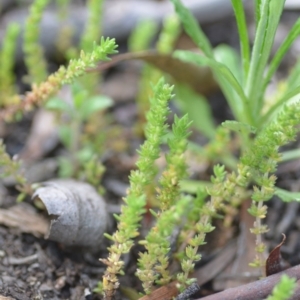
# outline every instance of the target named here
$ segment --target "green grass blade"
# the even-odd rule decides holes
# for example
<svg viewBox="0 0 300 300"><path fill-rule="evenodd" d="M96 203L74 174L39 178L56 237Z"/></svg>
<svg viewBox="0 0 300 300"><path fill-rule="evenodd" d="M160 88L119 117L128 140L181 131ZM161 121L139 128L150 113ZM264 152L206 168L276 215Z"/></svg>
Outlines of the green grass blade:
<svg viewBox="0 0 300 300"><path fill-rule="evenodd" d="M180 182L180 188L181 192L189 193L192 194L196 194L200 188L201 189L212 188L213 184L209 181L193 180L183 180L181 181Z"/></svg>
<svg viewBox="0 0 300 300"><path fill-rule="evenodd" d="M252 111L255 116L259 115L263 102L263 77L273 44L276 31L283 8L285 0L262 0L261 7L261 13L256 34L255 37L248 78L247 77L246 93L251 101ZM259 117L255 119L259 122Z"/></svg>
<svg viewBox="0 0 300 300"><path fill-rule="evenodd" d="M258 25L260 19L261 11L261 4L262 0L255 0L255 16L256 27L257 29Z"/></svg>
<svg viewBox="0 0 300 300"><path fill-rule="evenodd" d="M277 196L285 202L289 202L296 201L300 202L300 193L298 192L292 192L282 189L276 187L275 190L275 195Z"/></svg>
<svg viewBox="0 0 300 300"><path fill-rule="evenodd" d="M288 92L292 90L298 86L300 81L300 58L299 58L296 64L292 69L290 74L286 82L287 86L287 90Z"/></svg>
<svg viewBox="0 0 300 300"><path fill-rule="evenodd" d="M191 63L195 63L201 66L205 65L210 67L213 71L228 101L230 107L237 120L243 122L253 124L249 118L248 100L244 93L243 89L236 78L232 73L228 67L223 64L218 62L213 59L194 53L187 51L175 51L174 56L180 59Z"/></svg>
<svg viewBox="0 0 300 300"><path fill-rule="evenodd" d="M240 84L242 83L242 75L243 77L242 70L240 64L240 57L236 50L229 46L224 44L221 44L216 47L215 47L213 51L215 60L218 62L222 63L228 67L235 77Z"/></svg>
<svg viewBox="0 0 300 300"><path fill-rule="evenodd" d="M283 42L277 51L272 61L271 62L270 66L264 81L264 90L265 90L270 80L274 74L282 60L286 53L289 49L292 44L299 35L300 33L300 17L296 22Z"/></svg>
<svg viewBox="0 0 300 300"><path fill-rule="evenodd" d="M260 124L261 126L268 122L268 121L275 111L282 106L289 100L294 97L300 94L300 86L298 86L296 87L285 94L274 104L262 118Z"/></svg>
<svg viewBox="0 0 300 300"><path fill-rule="evenodd" d="M15 86L14 87L15 81L14 67L15 59L14 59L17 46L17 39L20 32L20 26L15 23L10 23L7 28L2 44L2 48L0 50L0 67L1 65L0 72L0 107L12 104L11 101L12 101L11 96L16 93Z"/></svg>
<svg viewBox="0 0 300 300"><path fill-rule="evenodd" d="M215 130L216 130L211 111L210 107L207 100L202 96L198 94L188 86L183 84L176 84L176 92L178 103L180 107L183 112L188 114L191 120L193 120L193 124L192 126L196 128L201 132L207 137L211 139L215 136Z"/></svg>
<svg viewBox="0 0 300 300"><path fill-rule="evenodd" d="M128 47L130 52L135 52L142 51L148 49L151 42L158 31L158 24L152 20L147 19L142 21L138 24L130 35L128 39Z"/></svg>
<svg viewBox="0 0 300 300"><path fill-rule="evenodd" d="M208 39L202 30L197 21L188 9L182 4L180 0L171 0L171 1L174 5L176 11L183 25L186 32L196 44L205 54L208 57L213 57L212 47Z"/></svg>
<svg viewBox="0 0 300 300"><path fill-rule="evenodd" d="M245 14L242 1L238 0L231 0L234 11L238 29L240 42L241 55L242 59L243 71L243 80L245 81L247 77L249 69L250 61L250 48L246 21Z"/></svg>
<svg viewBox="0 0 300 300"><path fill-rule="evenodd" d="M261 53L262 55L264 41L266 32L267 24L267 16L269 12L269 9L268 0L263 1L261 5L259 19L257 26L254 43L251 56L251 60L248 79L247 77L246 93L250 96L252 91L255 80L255 76L257 75L257 70L259 65L260 59Z"/></svg>
<svg viewBox="0 0 300 300"><path fill-rule="evenodd" d="M292 149L294 150L289 150L281 153L281 158L280 162L284 162L298 159L300 158L300 149Z"/></svg>

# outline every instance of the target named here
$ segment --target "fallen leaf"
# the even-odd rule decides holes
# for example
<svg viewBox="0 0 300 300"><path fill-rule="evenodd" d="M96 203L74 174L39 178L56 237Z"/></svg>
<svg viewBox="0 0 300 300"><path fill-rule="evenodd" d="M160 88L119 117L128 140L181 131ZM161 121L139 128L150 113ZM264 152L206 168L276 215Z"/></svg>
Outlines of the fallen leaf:
<svg viewBox="0 0 300 300"><path fill-rule="evenodd" d="M15 300L15 298L8 297L2 296L0 294L0 300Z"/></svg>
<svg viewBox="0 0 300 300"><path fill-rule="evenodd" d="M212 261L209 262L202 267L196 270L191 276L192 278L196 278L197 282L200 286L204 284L213 279L225 269L228 264L230 264L234 258L236 254L237 249L237 245L236 241L230 243L221 250Z"/></svg>
<svg viewBox="0 0 300 300"><path fill-rule="evenodd" d="M170 300L177 296L179 292L179 291L176 286L177 282L174 281L153 291L151 294L143 296L143 297L138 300Z"/></svg>
<svg viewBox="0 0 300 300"><path fill-rule="evenodd" d="M59 141L56 118L54 113L40 108L34 116L29 136L26 141L24 148L18 156L21 160L26 161L32 161L37 160L41 158L55 148Z"/></svg>
<svg viewBox="0 0 300 300"><path fill-rule="evenodd" d="M23 174L26 179L28 183L34 183L48 180L54 177L55 173L58 168L58 162L56 158L48 158L38 161L24 162L22 161L23 163L20 168L20 173ZM16 179L14 176L10 176L3 179L3 182L5 186L14 186L17 184Z"/></svg>
<svg viewBox="0 0 300 300"><path fill-rule="evenodd" d="M251 200L247 199L249 200L244 201L241 207L240 214L240 232L237 241L236 255L229 265L215 278L213 282L213 286L215 290L222 290L235 287L252 281L259 278L260 274L255 270L249 266L249 261L254 258L255 252L255 236L248 230L252 226L255 219L247 211L251 204Z"/></svg>
<svg viewBox="0 0 300 300"><path fill-rule="evenodd" d="M16 228L20 230L20 232L33 234L34 236L39 237L45 236L49 227L49 223L47 219L39 215L33 207L26 203L21 203L6 209L0 209L0 224L4 225L4 226L12 228Z"/></svg>
<svg viewBox="0 0 300 300"><path fill-rule="evenodd" d="M58 179L42 183L42 186L37 189L32 197L34 201L40 201L44 204L51 221L49 230L45 237L49 239L53 240L68 246L77 246L90 248L92 250L99 249L102 242L103 234L106 230L109 222L108 215L106 208L106 204L104 200L91 185L71 179Z"/></svg>
<svg viewBox="0 0 300 300"><path fill-rule="evenodd" d="M271 252L269 255L269 256L266 261L266 276L269 276L277 273L282 271L281 260L281 256L280 249L284 242L285 242L286 238L285 234L282 233L283 237L282 242L275 247Z"/></svg>
<svg viewBox="0 0 300 300"><path fill-rule="evenodd" d="M26 257L20 257L22 258L16 257L11 257L11 256L6 258L7 263L11 265L23 265L27 264L30 265L37 261L38 261L38 254L34 254Z"/></svg>
<svg viewBox="0 0 300 300"><path fill-rule="evenodd" d="M102 70L109 68L122 61L131 60L135 59L142 60L150 64L164 72L172 76L174 80L181 83L185 83L192 87L198 93L207 95L209 93L217 89L217 84L213 78L213 74L208 67L200 67L194 64L188 63L183 61L176 58L171 55L165 54L159 54L157 51L145 51L129 53L122 54L114 56L111 61L99 64L96 68L91 68L87 70L90 72Z"/></svg>

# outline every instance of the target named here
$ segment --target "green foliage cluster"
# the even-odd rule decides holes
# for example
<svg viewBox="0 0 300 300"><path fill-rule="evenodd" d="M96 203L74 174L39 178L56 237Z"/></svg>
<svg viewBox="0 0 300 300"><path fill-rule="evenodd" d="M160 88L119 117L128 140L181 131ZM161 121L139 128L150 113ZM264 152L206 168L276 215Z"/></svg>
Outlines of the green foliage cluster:
<svg viewBox="0 0 300 300"><path fill-rule="evenodd" d="M86 51L89 51L93 42L98 40L101 35L101 27L102 13L103 1L101 0L89 0L87 3L88 10L90 15L88 19L88 21L85 27L85 31L82 37L81 42L80 48Z"/></svg>
<svg viewBox="0 0 300 300"><path fill-rule="evenodd" d="M116 275L120 273L124 263L121 259L121 254L129 252L133 244L133 238L139 235L138 230L146 202L145 195L145 190L148 184L152 184L158 170L154 166L155 160L159 157L161 140L166 131L166 120L168 113L168 102L172 96L172 88L165 84L162 79L155 88L152 107L147 116L148 123L145 132L147 139L138 152L140 157L136 163L138 170L131 172L130 178L130 188L124 201L127 205L122 207L122 211L120 216L115 216L118 221L118 230L112 235L106 236L113 241L113 245L109 248L110 254L108 258L100 260L108 266L103 278L103 288L106 298L111 298L119 284Z"/></svg>
<svg viewBox="0 0 300 300"><path fill-rule="evenodd" d="M151 83L158 81L163 74L157 69L147 64L143 66L141 73L141 78L139 82L139 90L136 99L138 114L138 121L136 125L136 130L141 136L146 122L145 115L149 109L150 105L148 98L152 93ZM180 30L180 23L176 15L170 15L164 21L163 26L155 46L157 53L162 54L171 54L172 51ZM133 52L145 50L151 46L151 42L158 30L158 25L153 21L145 20L138 26L136 28L131 35L128 42L128 49Z"/></svg>
<svg viewBox="0 0 300 300"><path fill-rule="evenodd" d="M272 292L272 294L265 300L286 300L291 299L289 298L293 296L294 291L296 287L296 280L295 278L291 278L288 276L284 274L285 275L282 275L280 282L275 286Z"/></svg>
<svg viewBox="0 0 300 300"><path fill-rule="evenodd" d="M25 95L23 101L17 105L11 105L9 109L4 111L0 116L6 119L10 119L19 112L23 113L32 109L36 106L40 105L44 102L51 96L58 92L63 85L72 83L77 78L86 74L86 69L90 67L94 67L97 62L108 60L107 55L116 53L116 47L115 40L107 38L107 39L102 38L99 46L95 44L92 51L88 53L82 51L79 58L70 61L68 67L61 66L58 71L52 74L44 81L37 85L32 85L32 90Z"/></svg>
<svg viewBox="0 0 300 300"><path fill-rule="evenodd" d="M233 172L226 174L224 178L233 176L234 172L239 176L240 167L244 168L243 173L248 174L243 180L244 184L240 187L246 188L253 181L256 185L251 193L253 202L249 212L257 218L252 230L257 236L257 256L252 265L263 266L264 262L263 253L265 248L262 242L261 234L267 231L266 227L262 225L261 221L266 215L266 207L263 203L271 198L276 192L275 184L277 179L273 174L277 168L277 164L281 159L279 153L280 147L295 139L297 129L284 130L286 125L290 128L297 125L298 104L283 106L299 93L299 87L294 78L299 78L299 73L292 72L291 79L287 79L288 88L281 92L271 105L266 106L266 89L270 80L277 69L284 56L300 32L300 25L299 20L295 23L288 35L270 61L270 55L275 35L283 8L284 1L276 1L264 0L255 2L256 22L256 30L253 48L250 49L244 8L241 1L232 0L232 5L234 9L240 40L241 68L237 67L238 56L232 48L221 46L213 49L208 40L192 15L182 4L180 0L172 0L173 3L187 33L203 52L203 56L189 51L176 51L174 55L178 58L191 63L195 63L200 66L209 66L213 72L236 120L230 123L226 122L222 125L225 129L234 131L241 141L241 156L234 166L234 158L225 150L218 159L229 167L233 168ZM210 158L217 157L218 151L221 147L217 137L221 134L226 140L226 131L214 128L209 120L205 126L199 127L199 131L203 128L211 141L205 148L216 150L211 153ZM229 190L226 183L219 190L223 197L231 206L235 206L237 195L227 195ZM207 120L207 108L203 111L203 120ZM202 113L199 111L199 120ZM293 82L292 87L288 82ZM298 65L294 68L298 71ZM238 196L240 200L244 197Z"/></svg>
<svg viewBox="0 0 300 300"><path fill-rule="evenodd" d="M13 72L14 62L14 56L16 48L17 43L17 39L20 29L17 24L11 24L7 29L6 35L4 38L3 45L0 54L0 66L1 64L0 73L0 108L3 108L12 104L16 104L20 98L15 96L16 93L14 85L15 80Z"/></svg>
<svg viewBox="0 0 300 300"><path fill-rule="evenodd" d="M24 34L24 47L25 61L28 71L29 76L28 81L31 83L38 84L44 81L47 77L47 64L45 60L43 50L38 41L39 37L39 24L41 20L43 12L49 1L47 0L41 0L37 1L34 1L30 8L30 12L28 17L26 23Z"/></svg>
<svg viewBox="0 0 300 300"><path fill-rule="evenodd" d="M188 129L190 125L187 114L180 119L175 116L174 123L172 129L173 136L168 140L169 152L166 157L167 165L158 183L159 185L157 198L160 210L159 212L151 211L156 219L156 223L151 229L147 235L146 240L139 242L146 247L146 252L140 254L139 263L141 267L137 272L138 276L143 283L143 287L146 293L151 292L154 283L167 284L172 278L168 270L169 263L168 254L171 247L169 239L175 226L179 221L183 213L186 209L187 201L180 194L180 181L187 176L187 168L183 154L187 147L187 143Z"/></svg>
<svg viewBox="0 0 300 300"><path fill-rule="evenodd" d="M140 123L144 125L145 141L138 152L137 169L130 173L130 186L120 215L114 215L118 223L116 232L105 236L112 241L108 257L100 260L108 266L97 290L103 292L105 299L112 299L119 285L118 275L123 273L124 262L121 256L131 250L145 214L151 214L155 222L147 234L139 242L144 248L144 252L140 253L136 275L141 280L145 293L151 293L156 285L164 285L176 279L178 289L183 288L194 281L189 276L196 262L202 258L198 248L205 243L206 234L214 230L211 219L221 212L225 214L225 223L229 224L240 203L251 196L252 204L248 212L256 218L252 231L256 236L257 256L251 265L262 267L264 263L262 236L268 229L262 222L267 213L266 202L275 194L287 202L300 198L298 194L277 188L275 172L280 161L299 157L299 151L280 154L281 147L296 139L300 117L300 105L292 99L300 93L300 59L281 90L271 102L266 100L266 88L287 51L300 32L300 20L296 23L271 60L270 54L285 0L255 0L256 33L252 50L249 41L245 14L242 1L232 0L240 39L240 56L230 47L221 45L214 49L193 16L182 4L180 0L172 0L178 16L172 16L166 20L156 46L158 53L171 55L179 30L179 19L187 33L203 53L201 54L189 51L177 51L172 55L180 60L194 64L200 67L207 66L211 68L234 116L235 121L227 121L216 127L208 104L204 96L197 94L187 86L176 84L176 88L183 117L175 116L172 128L168 129L167 120L169 113L168 103L173 96L173 87L160 78L162 74L147 65L143 71L137 103L139 107ZM67 66L61 66L58 71L48 76L42 48L38 45L39 23L48 0L35 0L31 8L24 34L24 47L25 59L32 88L23 98L14 94L13 57L19 29L14 25L8 28L6 39L0 55L0 106L6 108L0 112L0 117L10 121L39 105L56 111L59 119L61 115L68 114L70 122L60 124L60 138L71 154L71 160L62 162L65 177L84 173L85 179L97 187L104 170L100 162L101 152L91 140L83 142L81 128L93 119L94 114L102 111L112 104L111 100L97 93L99 78L93 74L88 74L87 69L93 67L100 61L107 61L109 55L116 53L115 39L100 38L102 1L90 0L88 6L90 17L80 44L82 51L69 51L70 60ZM185 154L190 151L214 165L210 181L198 183L189 181ZM5 145L0 144L0 168L3 176L14 176L23 195L31 192L24 177L19 174L19 164L5 152ZM141 25L131 37L129 44L131 51L139 51L146 48L153 37L155 25L147 21ZM284 277L268 299L287 299L294 287L294 281ZM170 271L171 235L180 227L174 258L178 258L182 270L173 275ZM203 133L209 140L204 148L187 142L191 120L194 127ZM166 155L166 166L161 175L155 163L160 156L161 146L167 138L168 151ZM67 104L54 95L66 84L71 84L72 104ZM229 146L232 137L238 141L239 158L233 154ZM198 192L182 194L183 179L191 189ZM158 83L152 87L153 92L149 90L150 82ZM150 201L154 196L156 207ZM68 5L65 0L61 5Z"/></svg>
<svg viewBox="0 0 300 300"><path fill-rule="evenodd" d="M15 180L17 184L16 188L20 191L20 193L17 199L17 201L22 201L26 195L28 193L32 192L29 184L28 184L26 179L20 171L20 162L14 158L11 159L9 155L6 152L6 148L1 139L0 142L0 167L1 173L0 178L6 178L12 176Z"/></svg>
<svg viewBox="0 0 300 300"><path fill-rule="evenodd" d="M96 141L83 141L83 135L81 132L82 125L86 123L95 115L112 105L112 101L110 98L100 95L90 96L87 90L82 86L80 82L74 82L71 88L73 103L68 103L58 97L52 97L45 105L46 109L55 111L60 119L59 136L64 146L69 152L67 157L59 157L60 166L59 175L62 177L76 177L83 178L88 182L97 187L104 171L104 167L100 162L99 157L102 152L100 147L96 149L97 145ZM63 118L63 115L67 115L69 118Z"/></svg>

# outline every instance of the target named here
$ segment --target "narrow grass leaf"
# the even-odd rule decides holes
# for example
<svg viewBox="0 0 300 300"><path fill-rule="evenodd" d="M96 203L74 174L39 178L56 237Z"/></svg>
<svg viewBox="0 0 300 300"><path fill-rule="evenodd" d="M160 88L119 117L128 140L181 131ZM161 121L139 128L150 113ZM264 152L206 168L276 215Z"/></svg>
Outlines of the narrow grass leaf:
<svg viewBox="0 0 300 300"><path fill-rule="evenodd" d="M256 27L257 29L258 25L260 19L261 11L261 4L262 0L255 0L255 18Z"/></svg>
<svg viewBox="0 0 300 300"><path fill-rule="evenodd" d="M240 58L237 52L231 47L227 45L223 44L221 44L214 48L214 56L216 61L221 63L228 67L228 68L233 74L236 78L241 85L242 81L242 75L243 77L242 71L240 65Z"/></svg>
<svg viewBox="0 0 300 300"><path fill-rule="evenodd" d="M300 94L300 85L292 89L283 95L268 111L262 118L260 122L260 126L268 122L271 117L276 111L278 109L282 106L289 100L294 97Z"/></svg>
<svg viewBox="0 0 300 300"><path fill-rule="evenodd" d="M299 85L300 79L300 58L299 58L296 64L292 69L290 74L286 82L287 86L287 92L289 92L294 89Z"/></svg>
<svg viewBox="0 0 300 300"><path fill-rule="evenodd" d="M140 22L133 31L129 37L128 42L128 47L130 52L134 52L146 50L146 49L150 48L151 41L152 41L158 30L158 24L151 20L146 19Z"/></svg>
<svg viewBox="0 0 300 300"><path fill-rule="evenodd" d="M269 10L268 1L266 0L259 4L259 17L256 30L254 42L251 55L251 61L249 71L249 75L247 79L246 92L249 96L253 87L255 76L257 75L256 71L257 71L262 50L265 37L266 30L267 24L267 17ZM257 1L255 2L259 2L261 1Z"/></svg>
<svg viewBox="0 0 300 300"><path fill-rule="evenodd" d="M227 128L232 131L239 132L237 133L242 133L247 135L253 133L251 134L255 134L257 131L258 130L254 127L244 123L239 122L232 120L228 120L222 123L223 128L224 127Z"/></svg>
<svg viewBox="0 0 300 300"><path fill-rule="evenodd" d="M179 16L182 23L186 32L197 45L205 54L208 57L213 57L212 47L208 39L200 27L196 19L195 18L187 8L182 4L180 0L171 0L171 1L174 5L176 11Z"/></svg>
<svg viewBox="0 0 300 300"><path fill-rule="evenodd" d="M264 90L265 90L270 80L274 74L282 60L291 46L292 44L299 35L300 33L300 17L296 22L283 42L277 51L272 61L271 62L268 72L264 80Z"/></svg>
<svg viewBox="0 0 300 300"><path fill-rule="evenodd" d="M236 118L240 121L245 121L246 115L245 117L246 108L248 104L248 100L244 93L242 88L237 80L228 67L223 64L216 61L207 57L203 56L187 51L175 51L174 56L187 62L192 62L197 64L201 66L205 65L210 67L213 71L219 82L224 93L227 97L230 106Z"/></svg>
<svg viewBox="0 0 300 300"><path fill-rule="evenodd" d="M188 113L189 117L193 120L193 125L208 138L213 138L215 134L215 127L210 107L206 99L188 86L183 84L176 84L176 93L178 101L179 106L184 113Z"/></svg>
<svg viewBox="0 0 300 300"><path fill-rule="evenodd" d="M249 99L252 99L252 111L254 115L259 113L262 107L263 103L263 76L270 54L273 44L276 31L283 8L285 0L279 0L275 1L269 0L262 0L261 7L261 14L260 19L255 37L251 60L249 74L246 89Z"/></svg>
<svg viewBox="0 0 300 300"><path fill-rule="evenodd" d="M294 149L292 150L284 151L281 155L281 162L284 162L292 160L299 159L300 157L300 149Z"/></svg>
<svg viewBox="0 0 300 300"><path fill-rule="evenodd" d="M243 69L243 80L246 80L248 74L250 62L250 48L246 21L245 14L242 1L238 0L231 0L235 15L239 34L241 53Z"/></svg>

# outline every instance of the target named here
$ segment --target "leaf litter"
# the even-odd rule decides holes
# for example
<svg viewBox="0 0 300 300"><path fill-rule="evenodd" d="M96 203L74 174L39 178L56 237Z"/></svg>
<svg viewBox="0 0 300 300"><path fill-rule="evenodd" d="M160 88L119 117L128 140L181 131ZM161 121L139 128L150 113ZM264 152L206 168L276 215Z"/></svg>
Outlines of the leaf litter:
<svg viewBox="0 0 300 300"><path fill-rule="evenodd" d="M33 201L41 201L46 209L51 221L49 230L45 237L49 239L63 244L67 246L76 246L88 248L95 250L99 249L103 238L103 233L108 230L109 218L106 208L106 204L104 200L90 184L70 179L58 179L42 183L33 195Z"/></svg>
<svg viewBox="0 0 300 300"><path fill-rule="evenodd" d="M104 241L100 242L103 231L107 230L109 216L106 214L107 220L103 219L99 231L94 234L99 234L98 254L94 256L81 249L64 247L68 245L89 246L85 236L77 241L77 236L83 235L76 220L72 220L71 215L76 216L76 208L81 209L87 195L83 192L79 198L73 196L74 187L81 184L77 182L70 183L69 189L65 188L68 184L57 181L43 183L36 193L35 200L39 199L45 206L50 216L50 227L46 217L40 217L44 214L37 211L30 205L23 203L0 210L1 225L0 230L0 270L1 274L0 285L0 297L24 300L31 299L84 299L84 289L91 290L100 278L103 271L103 266L96 258L105 256L105 249L107 245ZM229 239L212 245L210 250L217 250L214 256L206 255L204 250L203 261L208 262L206 266L197 266L198 278L201 283L200 291L202 296L211 292L209 285L220 280L225 273L223 268L233 260L233 264L238 267L234 269L237 274L245 271L246 252L236 257L236 251L239 252L239 245L233 246L227 243ZM126 60L141 59L150 63L173 76L175 80L187 82L195 89L206 89L207 94L216 88L209 70L193 69L186 65L178 66L176 61L169 57L163 57L151 52L147 52L141 55L131 54L127 57L120 57L115 60ZM35 131L33 130L33 142L22 155L24 159L43 159L48 152L54 150L56 142L54 138L53 148L42 149L49 137L47 132L43 133L40 139L34 140ZM273 287L279 274L275 274L264 280L256 282L248 287L268 291ZM56 226L60 227L60 231L69 226L68 236L55 238L58 242L43 239L42 236L48 235L49 239L54 236L52 232ZM247 250L253 250L253 242L248 239L247 234L241 227L238 236L238 240L246 239ZM87 222L99 217L99 213L95 216L90 208L88 212L82 212L83 220ZM201 298L203 299L222 300L236 298L223 294ZM109 167L114 169L110 180L120 174L120 164L111 159L116 165ZM134 286L135 282L130 279L134 272L130 271L123 286ZM208 243L224 239L224 236L220 230L213 238L209 238ZM201 282L201 271L205 273L209 266L213 269L207 278ZM297 278L299 271L296 267L287 271ZM127 257L128 270L133 269L131 257ZM204 79L202 86L194 80L197 76ZM102 203L101 212L105 211L103 201L95 197L95 202ZM231 274L231 283L226 282L227 287L238 279ZM272 282L267 289L262 288L263 284ZM67 206L63 209L58 209L64 201ZM243 288L233 290L237 296ZM125 173L119 177L120 182L124 181ZM174 70L178 67L183 71L177 74ZM247 223L241 215L239 221ZM217 260L223 260L221 268ZM166 288L162 286L159 290L165 292ZM243 299L248 299L249 295L244 294ZM260 299L252 295L253 299ZM216 273L220 273L219 279ZM300 248L295 247L295 251ZM64 217L67 221L65 224Z"/></svg>

